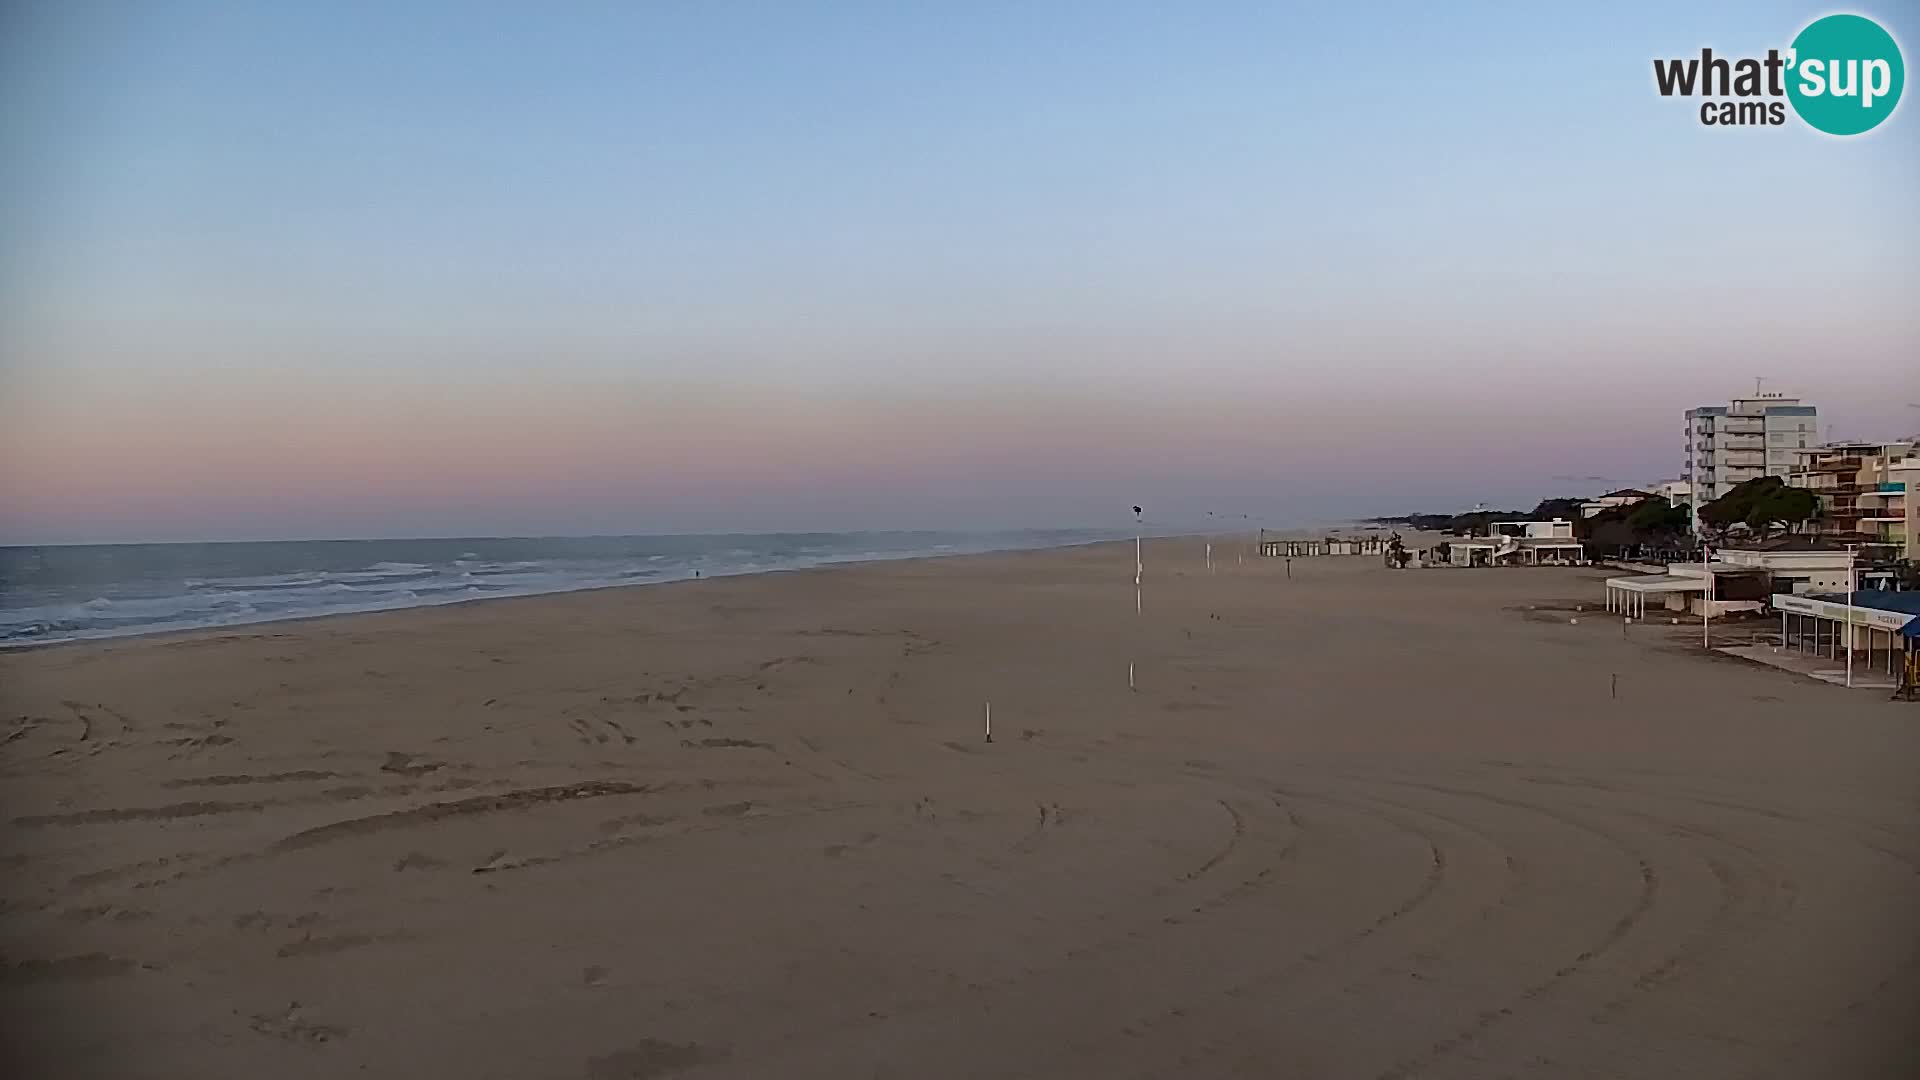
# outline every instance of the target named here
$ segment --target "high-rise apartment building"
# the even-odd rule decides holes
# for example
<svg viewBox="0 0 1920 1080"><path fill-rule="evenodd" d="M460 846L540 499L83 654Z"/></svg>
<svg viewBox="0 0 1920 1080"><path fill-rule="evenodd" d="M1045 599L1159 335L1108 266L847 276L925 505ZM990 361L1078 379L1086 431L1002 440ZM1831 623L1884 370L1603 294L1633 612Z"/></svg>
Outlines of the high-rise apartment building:
<svg viewBox="0 0 1920 1080"><path fill-rule="evenodd" d="M1819 444L1817 408L1781 394L1759 394L1753 397L1733 399L1728 406L1703 406L1686 411L1686 460L1681 479L1690 482L1695 507L1715 500L1743 482L1763 476L1789 477L1797 465L1796 451Z"/></svg>

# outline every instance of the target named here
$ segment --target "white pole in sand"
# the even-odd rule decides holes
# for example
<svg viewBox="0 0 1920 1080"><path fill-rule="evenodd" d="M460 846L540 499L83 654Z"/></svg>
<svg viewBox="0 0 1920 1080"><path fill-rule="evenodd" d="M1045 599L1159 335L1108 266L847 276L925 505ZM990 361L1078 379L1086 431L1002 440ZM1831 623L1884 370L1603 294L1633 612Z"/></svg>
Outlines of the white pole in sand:
<svg viewBox="0 0 1920 1080"><path fill-rule="evenodd" d="M1142 508L1136 504L1133 508L1136 518L1136 615L1142 614L1142 591L1141 587L1143 568L1141 549L1141 522ZM1128 675L1130 692L1135 689L1134 663L1130 661Z"/></svg>
<svg viewBox="0 0 1920 1080"><path fill-rule="evenodd" d="M1136 613L1140 614L1142 609L1141 590L1143 569L1141 539L1142 523L1142 508L1137 505L1133 507L1136 517Z"/></svg>
<svg viewBox="0 0 1920 1080"><path fill-rule="evenodd" d="M1711 567L1712 556L1710 548L1703 548L1705 563L1703 568L1706 573L1707 587L1703 604L1703 648L1710 649L1710 625L1709 621L1714 591L1714 579Z"/></svg>
<svg viewBox="0 0 1920 1080"><path fill-rule="evenodd" d="M1855 552L1851 545L1848 549L1849 559L1848 570L1849 579L1846 610L1846 686L1850 689L1853 685L1853 643L1854 639L1853 624L1853 611L1855 584L1855 574L1854 570Z"/></svg>
<svg viewBox="0 0 1920 1080"><path fill-rule="evenodd" d="M985 703L985 742L992 743L991 717L991 708L990 701Z"/></svg>

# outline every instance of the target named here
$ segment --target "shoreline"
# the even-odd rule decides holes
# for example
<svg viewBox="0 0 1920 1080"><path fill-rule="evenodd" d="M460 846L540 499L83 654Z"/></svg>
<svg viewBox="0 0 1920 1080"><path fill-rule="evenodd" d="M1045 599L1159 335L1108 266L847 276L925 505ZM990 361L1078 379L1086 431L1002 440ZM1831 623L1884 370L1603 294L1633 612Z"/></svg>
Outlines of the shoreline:
<svg viewBox="0 0 1920 1080"><path fill-rule="evenodd" d="M1043 547L839 559L809 566L761 568L663 580L598 583L565 588L491 596L474 596L380 607L245 619L199 626L175 627L45 641L0 642L0 655L81 646L95 646L163 638L187 638L265 626L359 617L388 616L410 612L462 607L471 605L533 600L626 589L659 588L713 581L832 570L850 567L935 560L999 557L1096 547L1105 544L1132 544L1131 540L1106 539ZM1190 535L1168 535L1144 539L1188 539Z"/></svg>
<svg viewBox="0 0 1920 1080"><path fill-rule="evenodd" d="M468 596L373 607L238 619L219 623L135 630L53 640L0 641L0 654L148 639L157 637L201 634L323 619L378 615L513 600L524 600L628 588L664 587L694 582L833 569L843 567L937 559L973 558L1067 550L1110 544L1131 544L1129 536L1033 547L1015 547L959 552L936 552L832 559L809 566L771 567L712 573L696 578L682 576L668 579L608 582L491 596ZM1215 532L1143 533L1143 539L1150 542L1187 540L1250 535L1246 529L1225 529ZM1284 529L1267 528L1259 531L1277 536L1320 536L1333 527L1316 526ZM472 540L597 539L601 537L537 537L525 538L455 537L429 539L433 542L455 544ZM687 536L761 537L776 535L838 535L823 533L730 533L722 534L656 534L668 538ZM278 543L385 543L381 540L326 540L318 541L235 541L231 544ZM132 544L128 545L63 545L73 547L141 547L154 545ZM877 531L876 535L916 533L910 530Z"/></svg>

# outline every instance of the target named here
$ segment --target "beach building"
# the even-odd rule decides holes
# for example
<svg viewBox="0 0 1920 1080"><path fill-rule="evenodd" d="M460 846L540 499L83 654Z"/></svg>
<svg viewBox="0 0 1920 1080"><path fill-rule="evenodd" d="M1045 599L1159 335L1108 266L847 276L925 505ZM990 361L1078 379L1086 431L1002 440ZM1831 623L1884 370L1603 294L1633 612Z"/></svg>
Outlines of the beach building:
<svg viewBox="0 0 1920 1080"><path fill-rule="evenodd" d="M1776 536L1714 550L1712 563L1673 563L1664 575L1606 578L1607 609L1637 618L1658 608L1700 615L1713 595L1713 615L1727 615L1736 611L1764 611L1768 606L1780 610L1786 601L1813 596L1835 596L1855 587L1858 596L1877 594L1894 579L1891 569L1870 565L1856 549L1820 536ZM1893 594L1886 595L1920 598L1920 592Z"/></svg>
<svg viewBox="0 0 1920 1080"><path fill-rule="evenodd" d="M1545 521L1529 520L1524 521L1490 522L1487 527L1490 539L1505 536L1531 540L1571 539L1574 535L1573 523L1569 520L1557 518Z"/></svg>
<svg viewBox="0 0 1920 1080"><path fill-rule="evenodd" d="M1581 503L1579 508L1582 518L1591 518L1608 510L1633 507L1655 496L1655 492L1632 488L1627 488L1610 492Z"/></svg>
<svg viewBox="0 0 1920 1080"><path fill-rule="evenodd" d="M1883 671L1890 678L1896 675L1906 655L1920 647L1920 592L1890 592L1879 590L1858 590L1850 595L1839 593L1776 597L1775 606L1781 613L1781 643L1784 648L1801 654L1839 659L1852 650L1856 665L1869 671Z"/></svg>
<svg viewBox="0 0 1920 1080"><path fill-rule="evenodd" d="M1450 541L1450 557L1445 564L1460 566L1560 565L1580 565L1585 561L1584 548L1580 541L1569 539L1540 539L1509 536L1477 537Z"/></svg>
<svg viewBox="0 0 1920 1080"><path fill-rule="evenodd" d="M1685 612L1696 595L1703 599L1708 588L1707 576L1700 564L1673 564L1665 574L1627 576L1608 578L1604 585L1606 610L1635 618L1645 618L1650 611Z"/></svg>
<svg viewBox="0 0 1920 1080"><path fill-rule="evenodd" d="M1685 479L1661 480L1651 486L1654 493L1666 499L1672 506L1690 506L1693 502L1693 485Z"/></svg>
<svg viewBox="0 0 1920 1080"><path fill-rule="evenodd" d="M1768 606L1773 580L1764 568L1715 560L1711 563L1678 563L1668 566L1667 573L1609 578L1604 582L1606 610L1641 619L1653 611L1718 616L1741 612L1763 612Z"/></svg>
<svg viewBox="0 0 1920 1080"><path fill-rule="evenodd" d="M1889 482L1897 487L1898 499L1888 501L1887 505L1889 514L1897 504L1902 521L1900 558L1920 561L1920 457L1911 457L1888 470L1892 478Z"/></svg>
<svg viewBox="0 0 1920 1080"><path fill-rule="evenodd" d="M1263 528L1256 539L1261 556L1294 558L1331 556L1378 555L1386 552L1389 542L1389 537L1375 533L1350 537L1331 536L1321 537L1267 537Z"/></svg>
<svg viewBox="0 0 1920 1080"><path fill-rule="evenodd" d="M1686 457L1681 479L1690 485L1694 505L1702 505L1726 494L1739 483L1765 476L1787 477L1796 467L1795 451L1819 442L1817 408L1781 394L1758 394L1752 397L1733 399L1727 406L1701 406L1686 411Z"/></svg>
<svg viewBox="0 0 1920 1080"><path fill-rule="evenodd" d="M1820 515L1806 526L1810 534L1880 548L1879 554L1896 559L1915 549L1909 543L1907 481L1914 475L1912 466L1920 457L1920 446L1911 440L1881 443L1850 442L1821 445L1795 451L1797 464L1787 482L1813 492L1820 504Z"/></svg>
<svg viewBox="0 0 1920 1080"><path fill-rule="evenodd" d="M1638 617L1655 608L1701 615L1712 595L1711 615L1761 611L1789 597L1847 591L1850 574L1856 587L1868 578L1858 553L1831 541L1803 536L1783 536L1713 550L1710 563L1681 563L1668 566L1666 574L1609 578L1605 583L1606 609Z"/></svg>
<svg viewBox="0 0 1920 1080"><path fill-rule="evenodd" d="M1712 549L1716 564L1764 571L1771 577L1775 594L1801 594L1845 590L1849 585L1849 572L1862 563L1858 553L1831 539L1801 535L1786 535Z"/></svg>
<svg viewBox="0 0 1920 1080"><path fill-rule="evenodd" d="M1573 523L1566 519L1554 519L1547 521L1490 522L1485 536L1454 540L1449 543L1449 557L1443 565L1468 566L1555 565L1578 565L1585 561L1584 545L1573 537Z"/></svg>

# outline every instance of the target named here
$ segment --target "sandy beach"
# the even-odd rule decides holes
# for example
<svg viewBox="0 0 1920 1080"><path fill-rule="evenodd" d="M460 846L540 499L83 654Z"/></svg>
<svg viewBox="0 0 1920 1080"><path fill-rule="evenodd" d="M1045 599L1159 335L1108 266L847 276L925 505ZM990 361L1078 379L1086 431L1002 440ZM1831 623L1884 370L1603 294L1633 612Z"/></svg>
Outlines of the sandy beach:
<svg viewBox="0 0 1920 1080"><path fill-rule="evenodd" d="M1134 614L1131 545L876 564L285 623L1 654L5 1049L20 1077L1270 1077L1912 1077L1919 1066L1920 708L1701 653L1688 628L1622 625L1600 613L1602 570L1387 571L1373 558L1240 561L1224 541L1208 574L1199 540L1149 540L1143 614Z"/></svg>

